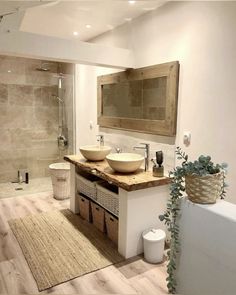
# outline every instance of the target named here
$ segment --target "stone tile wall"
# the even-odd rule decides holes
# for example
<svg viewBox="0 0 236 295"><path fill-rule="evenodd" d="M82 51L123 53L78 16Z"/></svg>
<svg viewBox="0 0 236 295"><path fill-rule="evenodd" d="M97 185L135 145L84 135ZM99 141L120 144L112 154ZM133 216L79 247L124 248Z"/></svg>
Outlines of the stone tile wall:
<svg viewBox="0 0 236 295"><path fill-rule="evenodd" d="M50 72L40 72L35 69L41 66L42 61L20 58L0 56L0 132L1 136L0 155L0 182L16 181L17 177L17 170L28 170L31 178L42 177L49 175L48 165L59 160L68 151L59 152L57 144L58 129L59 123L59 103L55 98L58 94L58 79L57 75L59 64L54 62L49 62Z"/></svg>

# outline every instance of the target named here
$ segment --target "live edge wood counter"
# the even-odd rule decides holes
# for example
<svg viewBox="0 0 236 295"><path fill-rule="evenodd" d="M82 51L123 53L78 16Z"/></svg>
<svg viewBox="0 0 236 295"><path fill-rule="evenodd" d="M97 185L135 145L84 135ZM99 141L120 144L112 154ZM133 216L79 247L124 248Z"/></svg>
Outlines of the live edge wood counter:
<svg viewBox="0 0 236 295"><path fill-rule="evenodd" d="M64 157L64 161L65 160L75 165L81 169L92 174L94 174L101 178L123 189L127 191L134 191L142 189L164 185L170 183L170 179L167 177L158 178L153 176L151 171L146 172L142 169L140 169L136 172L131 174L124 174L113 171L108 164L106 160L96 162L88 161L81 157L76 155L70 155Z"/></svg>

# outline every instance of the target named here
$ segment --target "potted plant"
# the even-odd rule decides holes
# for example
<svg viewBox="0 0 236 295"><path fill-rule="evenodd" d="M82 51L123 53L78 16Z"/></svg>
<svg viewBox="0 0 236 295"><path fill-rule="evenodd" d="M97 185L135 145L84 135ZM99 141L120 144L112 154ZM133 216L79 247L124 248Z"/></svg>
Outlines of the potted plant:
<svg viewBox="0 0 236 295"><path fill-rule="evenodd" d="M188 161L188 156L182 151L180 147L177 147L176 152L178 160L182 160L182 164L169 173L171 179L170 192L170 198L167 203L167 208L164 214L159 216L159 219L165 223L170 234L170 248L167 252L168 263L167 268L168 277L167 278L167 286L170 294L176 293L176 287L177 285L175 275L177 255L179 251L179 231L178 220L180 208L180 200L183 196L185 190L188 198L195 203L208 204L215 203L217 198L225 199L225 172L228 164L214 164L211 160L211 156L200 156L197 161L192 162Z"/></svg>

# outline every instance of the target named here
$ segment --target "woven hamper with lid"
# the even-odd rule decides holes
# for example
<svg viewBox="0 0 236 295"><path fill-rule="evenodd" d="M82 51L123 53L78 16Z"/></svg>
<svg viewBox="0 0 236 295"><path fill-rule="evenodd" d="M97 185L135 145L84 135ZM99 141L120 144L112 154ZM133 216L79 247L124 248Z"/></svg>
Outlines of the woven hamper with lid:
<svg viewBox="0 0 236 295"><path fill-rule="evenodd" d="M190 200L195 203L206 204L212 204L216 202L217 198L219 198L222 191L223 181L223 175L220 171L219 173L206 175L204 176L195 175L191 175L185 176L185 186L187 195L189 199Z"/></svg>

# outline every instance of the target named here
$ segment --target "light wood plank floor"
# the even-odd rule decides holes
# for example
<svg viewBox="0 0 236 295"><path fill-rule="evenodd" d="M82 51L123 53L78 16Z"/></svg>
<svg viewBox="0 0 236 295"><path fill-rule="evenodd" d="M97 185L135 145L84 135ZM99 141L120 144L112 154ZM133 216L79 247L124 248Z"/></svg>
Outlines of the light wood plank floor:
<svg viewBox="0 0 236 295"><path fill-rule="evenodd" d="M69 208L69 200L62 201L58 201L53 198L50 193L43 193L38 193L33 196L16 197L0 200L0 294L35 294L39 293L36 285L26 261L16 240L8 225L8 220L21 217L27 215L57 209ZM152 295L167 294L166 281L166 269L165 264L157 265L152 265L147 263L140 257L135 257L117 265L113 265L108 267L72 280L49 289L40 293L63 294L139 294Z"/></svg>

